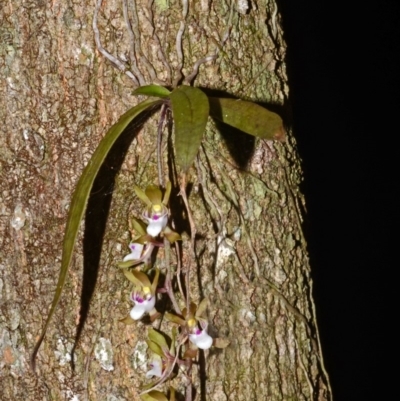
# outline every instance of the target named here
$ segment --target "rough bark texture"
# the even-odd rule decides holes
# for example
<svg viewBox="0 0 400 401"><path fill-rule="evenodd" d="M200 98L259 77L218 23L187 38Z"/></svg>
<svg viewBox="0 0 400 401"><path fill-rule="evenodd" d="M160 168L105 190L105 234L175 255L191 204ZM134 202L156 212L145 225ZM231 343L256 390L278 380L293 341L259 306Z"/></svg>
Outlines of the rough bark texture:
<svg viewBox="0 0 400 401"><path fill-rule="evenodd" d="M121 114L138 101L131 93L135 85L128 76L112 66L96 49L92 25L94 2L86 0L52 1L10 0L2 5L0 13L0 113L1 117L0 154L1 193L0 208L0 400L138 400L138 389L146 370L145 325L125 326L117 321L129 311L129 285L115 264L127 253L129 240L128 216L139 213L140 205L133 192L133 183L143 187L156 181L157 173L155 136L156 118L150 120L133 140L113 188L112 178L96 187L99 194L92 202L94 219L104 220L111 192L113 193L98 273L90 255L96 255L98 244L86 239L85 264L81 242L78 246L61 302L38 356L36 378L29 369L29 356L44 323L60 268L61 246L69 202L77 179L100 139ZM197 166L190 171L190 200L196 223L198 238L196 245L197 263L192 265L191 276L195 301L205 295L211 300L208 314L212 334L230 338L230 346L223 350L207 351L205 361L200 361L202 377L196 396L209 400L330 400L331 396L320 349L312 299L312 285L305 241L301 231L303 199L298 190L302 172L291 135L285 143L255 141L237 133L225 132L224 139L211 123ZM273 0L239 1L200 1L190 1L183 39L184 58L183 73L189 76L196 61L219 50L216 60L202 65L195 84L251 100L282 105L289 99L284 59L285 51L276 5ZM120 1L105 0L99 12L98 24L103 46L126 64L135 60L143 76L139 81L172 84L179 79L179 57L175 47L176 36L183 20L181 2L174 0L144 0L128 1L134 43L126 27ZM84 271L86 295L97 276L97 282L81 337L75 352L75 371L71 369L69 361L85 296L81 295ZM239 152L228 152L233 137ZM96 235L96 221L92 223L87 235ZM111 160L109 170L119 163Z"/></svg>

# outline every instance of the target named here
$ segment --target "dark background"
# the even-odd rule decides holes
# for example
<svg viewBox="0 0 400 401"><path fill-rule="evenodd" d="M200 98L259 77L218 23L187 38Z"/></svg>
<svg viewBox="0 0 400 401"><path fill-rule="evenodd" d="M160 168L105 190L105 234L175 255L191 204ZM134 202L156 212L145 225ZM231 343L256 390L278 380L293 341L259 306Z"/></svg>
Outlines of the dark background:
<svg viewBox="0 0 400 401"><path fill-rule="evenodd" d="M393 329L396 311L389 317L385 311L393 306L396 289L396 271L400 266L399 260L391 257L399 246L396 238L398 210L400 203L396 204L398 181L397 173L399 128L394 123L400 117L399 102L399 59L400 18L399 7L395 1L389 1L337 4L313 0L280 0L280 7L288 50L287 60L294 131L305 173L303 188L306 197L308 212L305 225L315 286L314 293L325 361L331 380L335 400L380 400L393 399L388 394L397 387L397 380L393 383L390 378L392 369L388 364L396 360L398 337Z"/></svg>

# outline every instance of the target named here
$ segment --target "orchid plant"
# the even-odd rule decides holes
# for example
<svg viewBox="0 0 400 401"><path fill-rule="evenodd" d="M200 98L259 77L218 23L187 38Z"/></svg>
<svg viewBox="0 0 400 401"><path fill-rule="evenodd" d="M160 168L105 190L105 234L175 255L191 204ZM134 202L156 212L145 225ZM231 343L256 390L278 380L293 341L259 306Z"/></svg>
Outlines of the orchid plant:
<svg viewBox="0 0 400 401"><path fill-rule="evenodd" d="M180 235L172 230L168 225L170 213L168 203L171 191L171 184L167 183L164 196L161 189L152 185L143 190L135 186L135 194L146 204L141 216L147 223L133 218L133 226L138 235L129 246L131 251L119 264L128 280L135 285L129 297L134 304L128 316L122 320L125 324L130 324L141 319L148 314L152 323L162 315L156 310L157 293L171 293L158 285L161 270L153 266L158 262L152 260L152 254L155 247L164 247L164 240L169 244L181 239ZM145 375L146 379L156 378L156 380L144 386L142 393L144 400L153 399L164 399L154 391L173 375L175 366L182 365L190 369L192 361L196 359L199 350L208 350L213 345L214 341L207 331L208 323L204 316L208 304L207 299L203 299L198 306L191 301L189 308L184 307L181 313L179 306L175 311L167 311L164 315L167 321L177 324L180 329L177 337L176 332L176 326L171 328L172 333L169 346L164 335L153 329L149 329L147 342L150 352L150 368ZM189 293L181 294L181 299L189 298ZM149 277L150 271L154 271L153 278ZM139 270L142 263L144 264L143 269Z"/></svg>
<svg viewBox="0 0 400 401"><path fill-rule="evenodd" d="M150 369L144 378L155 380L142 387L141 398L145 401L175 401L175 389L169 388L168 396L158 390L163 386L167 387L166 381L176 375L184 375L186 384L186 401L192 401L192 365L198 357L199 352L207 352L212 347L222 348L228 345L228 341L210 336L208 330L209 324L205 316L208 303L206 299L200 300L198 306L192 301L190 275L191 263L195 257L195 225L186 193L187 172L193 163L200 147L209 117L261 139L284 139L282 120L279 116L254 103L237 99L209 97L199 88L183 85L170 90L156 85L148 85L136 89L133 94L151 97L127 111L110 129L101 141L80 178L71 201L64 239L61 269L55 294L44 327L31 356L31 365L34 371L36 356L61 297L80 227L94 182L108 154L125 129L142 113L161 107L162 111L158 135L160 145L163 131L163 117L172 115L174 126L174 155L169 157L175 164L175 181L185 208L184 214L190 224L191 234L189 252L175 243L183 238L175 230L175 220L169 207L172 188L170 181L164 185L166 175L162 168L161 146L157 146L158 170L158 185L152 184L143 190L135 185L134 192L145 205L139 214L131 220L134 233L128 246L129 251L118 264L133 287L128 298L133 304L128 316L120 321L130 325L148 316L152 325L164 328L162 333L151 328L148 332L147 344L150 351ZM179 266L185 263L185 286L180 281L183 275L179 268L175 272L171 266L171 258L175 258ZM170 244L175 244L174 253ZM157 309L157 304L164 306Z"/></svg>

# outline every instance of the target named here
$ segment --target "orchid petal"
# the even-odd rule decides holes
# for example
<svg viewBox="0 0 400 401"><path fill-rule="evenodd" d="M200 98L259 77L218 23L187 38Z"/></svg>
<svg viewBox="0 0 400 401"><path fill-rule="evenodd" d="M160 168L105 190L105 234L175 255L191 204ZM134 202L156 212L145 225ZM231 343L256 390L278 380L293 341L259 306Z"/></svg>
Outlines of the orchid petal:
<svg viewBox="0 0 400 401"><path fill-rule="evenodd" d="M147 227L147 233L153 237L157 237L166 226L168 222L168 216L166 212L165 214L164 214L160 216L157 215L151 218L144 216L148 221L149 223Z"/></svg>
<svg viewBox="0 0 400 401"><path fill-rule="evenodd" d="M189 340L199 348L205 350L205 349L209 349L212 345L213 341L212 337L208 335L208 334L205 330L201 330L197 335L197 333L189 334Z"/></svg>
<svg viewBox="0 0 400 401"><path fill-rule="evenodd" d="M150 378L153 376L162 377L162 360L160 356L156 355L153 356L150 366L153 368L146 373L146 378Z"/></svg>
<svg viewBox="0 0 400 401"><path fill-rule="evenodd" d="M144 314L149 312L153 310L154 306L155 306L156 300L155 296L152 297L148 299L145 299L140 301L133 297L132 298L135 304L135 305L130 312L130 315L132 319L137 320L141 319Z"/></svg>
<svg viewBox="0 0 400 401"><path fill-rule="evenodd" d="M131 250L131 253L127 255L123 258L123 262L131 260L139 260L141 257L142 252L144 247L145 246L139 243L132 243L128 245Z"/></svg>

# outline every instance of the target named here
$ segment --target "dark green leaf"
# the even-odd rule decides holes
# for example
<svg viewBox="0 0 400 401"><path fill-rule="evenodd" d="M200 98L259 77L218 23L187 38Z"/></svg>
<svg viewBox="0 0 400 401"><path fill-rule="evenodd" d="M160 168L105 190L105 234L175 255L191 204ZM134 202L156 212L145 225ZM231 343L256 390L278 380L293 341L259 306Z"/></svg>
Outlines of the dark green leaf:
<svg viewBox="0 0 400 401"><path fill-rule="evenodd" d="M161 103L161 100L146 100L131 109L121 116L117 123L113 125L101 141L88 164L85 168L80 178L73 195L70 206L64 238L63 245L61 268L55 294L42 332L36 344L31 357L31 366L35 370L35 361L37 353L46 333L48 326L60 299L67 275L79 229L80 224L82 220L93 183L100 168L105 158L117 139L131 122L135 118L144 111Z"/></svg>
<svg viewBox="0 0 400 401"><path fill-rule="evenodd" d="M222 122L232 126L248 134L264 139L284 139L284 132L282 119L279 115L268 110L252 102L235 99L225 98L215 98L209 97L210 107L210 115L214 118Z"/></svg>
<svg viewBox="0 0 400 401"><path fill-rule="evenodd" d="M136 89L133 93L135 95L143 95L157 97L161 98L165 98L169 96L171 92L167 89L164 87L157 85L145 85L147 86L142 86Z"/></svg>
<svg viewBox="0 0 400 401"><path fill-rule="evenodd" d="M209 113L209 106L207 97L200 89L187 86L180 86L171 93L170 98L173 116L174 120L176 160L178 164L184 172L190 167L197 153L200 146L207 122Z"/></svg>

